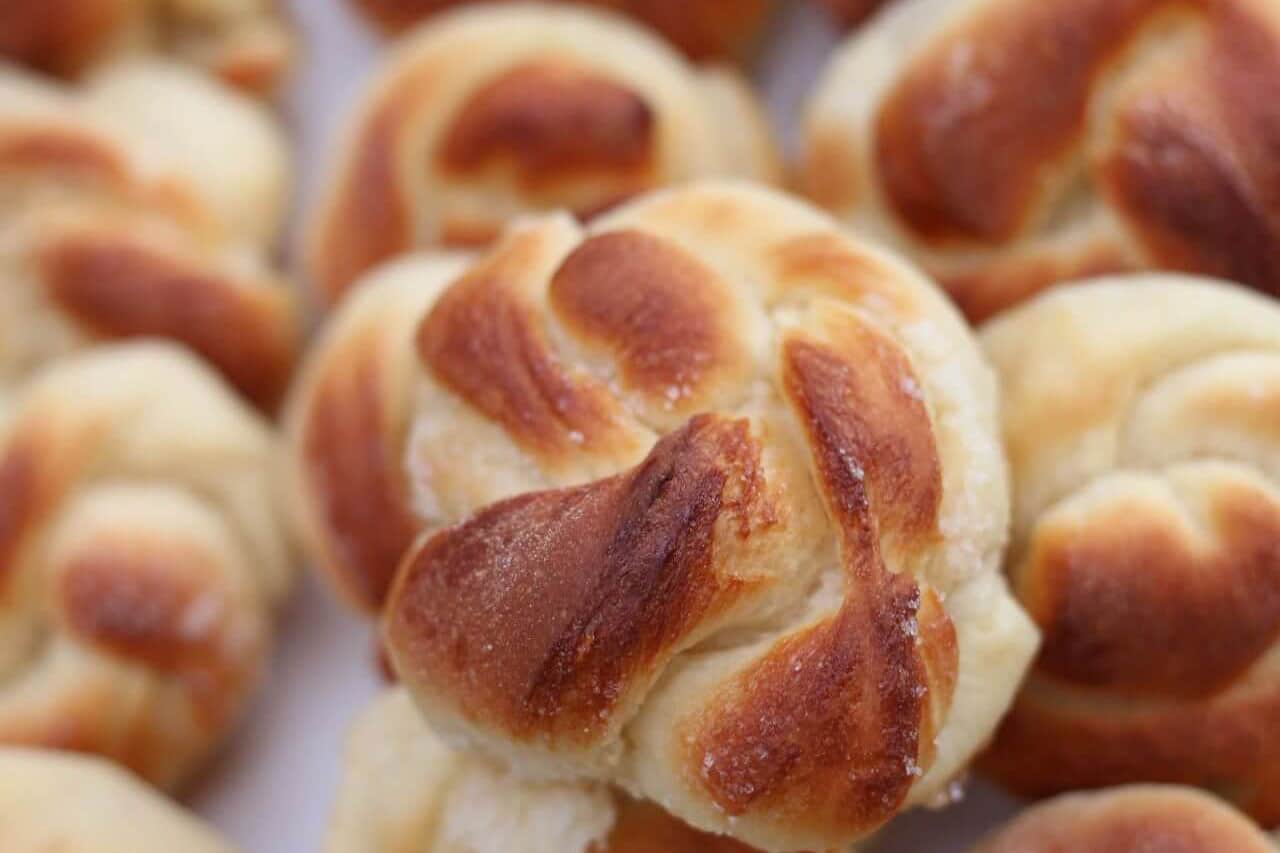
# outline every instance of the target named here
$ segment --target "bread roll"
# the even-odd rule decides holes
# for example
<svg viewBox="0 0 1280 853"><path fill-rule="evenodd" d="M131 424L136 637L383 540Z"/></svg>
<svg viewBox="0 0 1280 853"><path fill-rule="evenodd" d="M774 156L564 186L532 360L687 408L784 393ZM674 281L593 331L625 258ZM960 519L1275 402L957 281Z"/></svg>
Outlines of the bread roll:
<svg viewBox="0 0 1280 853"><path fill-rule="evenodd" d="M758 38L778 0L570 0L623 13L659 33L692 59L741 58ZM348 0L387 31L397 32L444 10L476 3L482 0Z"/></svg>
<svg viewBox="0 0 1280 853"><path fill-rule="evenodd" d="M347 126L326 193L310 223L305 253L309 274L321 300L332 304L356 278L373 265L418 246L472 246L490 243L508 221L527 213L566 207L584 219L647 189L710 175L740 175L768 181L777 177L777 163L768 131L752 94L737 73L717 68L697 70L649 34L619 17L587 9L524 3L463 9L437 17L405 38L376 75Z"/></svg>
<svg viewBox="0 0 1280 853"><path fill-rule="evenodd" d="M26 65L38 71L63 76L76 76L109 63L148 53L164 53L212 73L226 83L256 95L272 92L290 65L293 36L274 0L8 0L0 4L0 58Z"/></svg>
<svg viewBox="0 0 1280 853"><path fill-rule="evenodd" d="M1170 786L1132 786L1098 792L1065 795L1030 809L990 836L973 853L1068 853L1073 850L1095 853L1274 853L1275 847L1257 826L1217 799L1193 789Z"/></svg>
<svg viewBox="0 0 1280 853"><path fill-rule="evenodd" d="M597 784L533 783L520 779L501 767L450 749L431 732L403 688L388 690L357 721L348 740L343 776L325 848L326 853L751 853L751 849L731 839L698 832L654 807Z"/></svg>
<svg viewBox="0 0 1280 853"><path fill-rule="evenodd" d="M1228 798L1268 827L1280 824L1280 741L1273 735L1280 712L1280 495L1280 440L1275 413L1280 402L1280 306L1239 287L1170 275L1116 278L1054 291L994 321L982 333L987 353L1002 379L1004 436L1013 473L1014 519L1008 566L1015 591L1045 636L1037 663L987 757L986 770L1019 792L1036 795L1142 781L1202 785Z"/></svg>
<svg viewBox="0 0 1280 853"><path fill-rule="evenodd" d="M234 849L201 822L146 787L129 774L100 760L30 749L0 748L0 847L9 853L202 853L234 853Z"/></svg>
<svg viewBox="0 0 1280 853"><path fill-rule="evenodd" d="M297 335L294 304L282 280L264 258L280 232L289 180L285 149L278 129L260 107L184 69L148 63L114 67L73 93L7 66L0 72L0 383L15 381L52 358L103 340L126 337L166 337L182 342L219 368L249 399L270 408L282 393L293 363Z"/></svg>
<svg viewBox="0 0 1280 853"><path fill-rule="evenodd" d="M67 358L6 395L0 414L0 744L35 746L94 753L115 760L162 787L175 787L189 776L235 724L261 674L268 653L272 611L290 585L291 564L273 479L273 438L267 425L192 357L166 343L118 345ZM10 823L0 817L0 842ZM0 815L11 802L0 795Z"/></svg>
<svg viewBox="0 0 1280 853"><path fill-rule="evenodd" d="M982 320L1056 282L1122 271L1179 270L1237 280L1269 294L1280 294L1280 173L1274 153L1280 145L1280 4L1264 0L900 0L849 39L830 65L806 113L804 181L808 194L850 224L903 250L939 279L973 321Z"/></svg>
<svg viewBox="0 0 1280 853"><path fill-rule="evenodd" d="M1005 471L996 439L995 386L963 324L934 287L900 262L847 238L830 220L780 194L743 184L710 182L648 195L582 228L563 213L515 225L488 255L406 261L375 274L342 308L311 355L288 412L293 494L317 560L348 598L372 610L382 602L404 549L425 531L403 562L386 610L387 641L394 665L439 732L530 777L567 777L621 785L697 827L772 849L824 849L854 840L943 789L990 733L1033 650L1035 635L998 577L1006 524Z"/></svg>

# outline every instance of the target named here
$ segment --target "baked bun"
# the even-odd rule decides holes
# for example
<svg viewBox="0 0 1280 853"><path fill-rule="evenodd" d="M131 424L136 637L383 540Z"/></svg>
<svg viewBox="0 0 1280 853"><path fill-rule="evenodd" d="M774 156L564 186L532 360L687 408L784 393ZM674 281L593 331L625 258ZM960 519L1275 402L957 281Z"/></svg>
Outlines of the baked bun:
<svg viewBox="0 0 1280 853"><path fill-rule="evenodd" d="M1037 663L986 759L986 770L1019 792L1033 795L1143 781L1200 785L1226 796L1267 826L1280 825L1280 740L1274 735L1280 714L1280 519L1280 438L1275 413L1280 401L1280 307L1244 289L1171 275L1148 275L1089 283L1054 291L994 321L982 333L987 353L1002 379L1004 435L1013 474L1014 522L1008 566L1015 591L1045 636Z"/></svg>
<svg viewBox="0 0 1280 853"><path fill-rule="evenodd" d="M603 786L586 783L528 782L499 766L451 749L431 732L403 687L385 692L356 722L348 739L343 776L325 848L326 853L632 853L751 853L751 848L731 839L699 832L658 809Z"/></svg>
<svg viewBox="0 0 1280 853"><path fill-rule="evenodd" d="M291 565L273 483L273 440L268 426L193 358L169 344L149 343L106 347L61 361L6 396L0 420L0 717L0 743L92 752L122 763L163 788L179 785L227 734L259 679L268 651L272 608L288 590ZM0 818L0 842L8 822ZM0 813L10 802L0 795Z"/></svg>
<svg viewBox="0 0 1280 853"><path fill-rule="evenodd" d="M1257 826L1216 798L1192 789L1173 786L1131 786L1093 793L1064 795L1026 811L980 844L973 853L1068 853L1075 850L1099 853L1274 853L1275 847Z"/></svg>
<svg viewBox="0 0 1280 853"><path fill-rule="evenodd" d="M1280 294L1280 102L1273 81L1280 78L1280 5L1270 0L1197 0L1185 3L1132 0L901 0L853 36L832 62L807 111L804 183L809 194L849 223L903 250L943 283L970 318L979 321L1058 281L1122 271L1179 270L1238 280L1267 293Z"/></svg>
<svg viewBox="0 0 1280 853"><path fill-rule="evenodd" d="M566 207L584 219L647 189L707 175L735 175L773 181L778 168L768 131L752 94L737 73L722 69L696 69L646 32L619 17L587 9L524 3L459 10L433 19L401 43L376 76L347 129L328 191L310 224L305 255L310 276L322 300L331 304L365 269L417 246L472 246L490 243L508 221L525 213Z"/></svg>
<svg viewBox="0 0 1280 853"><path fill-rule="evenodd" d="M0 748L0 846L8 853L200 853L234 853L234 849L200 821L155 793L126 772L97 759L22 748Z"/></svg>
<svg viewBox="0 0 1280 853"><path fill-rule="evenodd" d="M372 609L382 602L399 552L426 531L405 559L386 607L386 639L394 666L440 732L531 777L573 777L613 783L659 803L690 824L765 848L818 849L854 840L945 787L989 735L1033 650L1035 634L1005 589L997 567L1006 529L1005 473L996 437L995 386L967 330L939 292L907 266L846 236L830 220L783 196L748 184L711 182L651 194L581 228L563 213L517 225L481 259L435 258L403 262L375 274L343 307L310 357L288 415L294 496L317 559L348 597Z"/></svg>
<svg viewBox="0 0 1280 853"><path fill-rule="evenodd" d="M161 336L181 341L218 367L245 395L261 406L274 405L287 383L296 347L295 309L287 287L265 261L266 251L279 235L289 180L284 146L278 130L261 107L181 68L148 63L114 67L74 93L10 67L0 67L0 340L0 382L13 381L53 357L107 338Z"/></svg>
<svg viewBox="0 0 1280 853"><path fill-rule="evenodd" d="M153 53L166 54L210 72L226 83L255 94L265 94L274 89L290 65L293 38L275 0L8 0L0 4L0 60L14 61L46 73L70 77L124 58Z"/></svg>
<svg viewBox="0 0 1280 853"><path fill-rule="evenodd" d="M696 60L743 58L762 32L778 0L569 0L584 5L590 5L623 13L658 32L689 57ZM351 4L388 32L398 32L434 14L463 5L472 5L486 0L348 0Z"/></svg>

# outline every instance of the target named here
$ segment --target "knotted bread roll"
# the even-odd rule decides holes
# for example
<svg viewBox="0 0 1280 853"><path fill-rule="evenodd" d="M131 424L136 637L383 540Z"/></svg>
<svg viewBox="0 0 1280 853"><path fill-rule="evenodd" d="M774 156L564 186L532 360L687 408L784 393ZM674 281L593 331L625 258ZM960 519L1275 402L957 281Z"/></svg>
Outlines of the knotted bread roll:
<svg viewBox="0 0 1280 853"><path fill-rule="evenodd" d="M564 207L585 218L647 189L709 175L737 175L773 181L778 167L768 130L751 93L737 73L717 68L697 70L652 36L621 18L588 9L524 3L463 9L435 18L401 43L374 80L347 129L328 190L310 225L306 253L308 270L321 299L331 304L364 271L385 259L422 245L469 246L488 244L508 221L521 214Z"/></svg>
<svg viewBox="0 0 1280 853"><path fill-rule="evenodd" d="M1280 307L1241 288L1173 276L1154 275L1084 284L1050 293L1000 318L984 330L985 350L1002 378L1004 435L1013 473L1014 523L1008 562L1013 588L1045 635L1039 659L985 761L990 772L1020 792L1036 795L1143 780L1198 785L1229 798L1268 827L1280 824L1280 609L1280 421Z"/></svg>
<svg viewBox="0 0 1280 853"><path fill-rule="evenodd" d="M74 76L120 59L150 53L163 53L204 69L233 86L259 95L272 91L290 65L293 38L274 0L8 0L0 4L0 58L21 63L40 71L63 76Z"/></svg>
<svg viewBox="0 0 1280 853"><path fill-rule="evenodd" d="M1240 281L1267 293L1280 294L1280 102L1274 82L1280 78L1280 4L1266 0L901 0L851 38L831 64L807 112L805 182L808 194L851 224L907 252L942 282L972 320L983 319L1058 281L1108 272L1154 269L1184 270Z"/></svg>
<svg viewBox="0 0 1280 853"><path fill-rule="evenodd" d="M67 358L6 395L0 406L0 742L95 753L119 762L164 788L180 784L226 735L258 681L268 651L272 610L289 587L291 567L273 476L273 439L267 424L188 354L166 343L111 346ZM0 818L0 840L8 826Z"/></svg>
<svg viewBox="0 0 1280 853"><path fill-rule="evenodd" d="M380 696L355 724L348 739L343 777L325 847L326 853L592 853L751 853L751 848L729 838L698 832L658 809L603 786L584 783L531 783L479 758L451 750L430 731L404 688L395 688Z"/></svg>
<svg viewBox="0 0 1280 853"><path fill-rule="evenodd" d="M658 32L693 60L742 58L758 38L774 7L778 5L777 0L569 0L623 13ZM440 11L485 0L349 0L352 4L389 32L398 32Z"/></svg>
<svg viewBox="0 0 1280 853"><path fill-rule="evenodd" d="M1065 795L1030 809L988 837L973 853L1069 853L1075 851L1098 853L1274 853L1276 847L1253 823L1214 797L1192 789L1173 786L1132 786L1091 793Z"/></svg>
<svg viewBox="0 0 1280 853"><path fill-rule="evenodd" d="M582 228L562 213L517 226L480 260L428 257L378 272L343 306L310 358L288 414L294 500L318 561L349 597L371 608L382 600L399 556L419 530L428 533L406 557L386 607L391 660L438 731L531 777L558 776L612 783L660 804L689 824L767 848L824 849L870 833L905 807L935 797L988 737L1032 652L1035 635L1005 589L997 568L1005 537L1005 474L995 435L995 387L967 331L940 293L909 268L852 240L813 210L759 187L713 182L649 195Z"/></svg>
<svg viewBox="0 0 1280 853"><path fill-rule="evenodd" d="M125 772L101 760L30 749L0 748L0 848L9 853L216 853L233 853L233 848L202 823L163 798Z"/></svg>
<svg viewBox="0 0 1280 853"><path fill-rule="evenodd" d="M0 67L0 381L10 382L53 357L107 338L162 336L181 341L218 367L245 395L263 407L274 405L288 380L297 339L294 304L286 287L264 258L280 231L289 174L281 135L260 107L178 67L131 63L98 76L74 94L10 67Z"/></svg>

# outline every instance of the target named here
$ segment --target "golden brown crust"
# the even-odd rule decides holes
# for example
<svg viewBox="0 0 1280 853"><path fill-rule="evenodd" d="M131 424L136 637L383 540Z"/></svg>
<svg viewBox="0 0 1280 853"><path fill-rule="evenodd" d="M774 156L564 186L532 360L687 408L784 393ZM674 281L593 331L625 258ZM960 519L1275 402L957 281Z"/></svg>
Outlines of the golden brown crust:
<svg viewBox="0 0 1280 853"><path fill-rule="evenodd" d="M1280 822L1280 777L1275 739L1266 733L1280 707L1275 665L1280 637L1280 559L1274 546L1280 531L1280 496L1275 487L1275 406L1280 386L1280 314L1267 301L1221 284L1164 276L1086 284L1041 297L991 325L986 342L1006 388L1005 431L1019 501L1008 567L1015 591L1044 634L1038 661L982 763L983 769L1018 792L1035 795L1143 781L1198 785L1227 798L1269 827Z"/></svg>
<svg viewBox="0 0 1280 853"><path fill-rule="evenodd" d="M890 258L845 238L827 219L776 194L741 184L708 183L653 194L581 228L563 214L515 225L495 248L445 278L430 256L384 268L340 309L305 380L298 408L304 419L327 372L380 333L388 343L375 385L407 426L382 434L381 459L399 459L422 532L402 559L382 616L391 664L434 729L528 778L591 779L657 799L688 824L770 849L828 849L860 838L945 785L987 737L1017 675L960 676L961 652L1017 667L1031 655L1032 638L994 573L1004 505L990 383L942 296Z"/></svg>
<svg viewBox="0 0 1280 853"><path fill-rule="evenodd" d="M366 339L355 341L342 362L324 376L309 405L303 441L309 492L317 497L325 528L334 531L327 544L335 551L325 562L340 574L340 584L360 607L375 610L389 590L396 565L418 532L418 523L413 516L400 468L401 460L390 452L397 431L380 396L378 366L370 330Z"/></svg>
<svg viewBox="0 0 1280 853"><path fill-rule="evenodd" d="M126 234L105 228L61 233L41 242L36 262L42 282L55 306L98 338L165 337L182 342L214 365L251 401L268 411L278 404L291 375L297 344L292 303L283 287L255 281L238 282L190 259L169 257L143 243L132 242Z"/></svg>
<svg viewBox="0 0 1280 853"><path fill-rule="evenodd" d="M49 0L32 4L29 0L0 0L0 55L48 73L64 75L75 75L96 58L99 37L119 25L128 13L127 4L121 0Z"/></svg>
<svg viewBox="0 0 1280 853"><path fill-rule="evenodd" d="M692 59L734 58L743 55L758 35L770 12L771 0L570 0L624 13L655 29ZM477 0L350 0L380 26L391 32L403 30L438 12L475 2Z"/></svg>
<svg viewBox="0 0 1280 853"><path fill-rule="evenodd" d="M5 675L23 685L0 696L0 743L93 752L123 764L158 786L171 787L185 780L236 722L261 673L268 649L270 609L287 584L287 555L266 475L271 459L268 430L212 376L179 349L154 345L125 346L63 361L12 394L10 416L0 437L0 607L16 632L9 635ZM200 428L182 424L183 416L200 420Z"/></svg>
<svg viewBox="0 0 1280 853"><path fill-rule="evenodd" d="M142 3L131 0L0 0L0 58L60 77L77 77L120 56L147 50L171 53L209 71L222 81L245 92L260 95L271 94L292 63L292 38L274 0L251 2L206 2L186 11L179 2Z"/></svg>
<svg viewBox="0 0 1280 853"><path fill-rule="evenodd" d="M713 271L676 246L638 231L614 231L585 239L561 264L550 282L549 302L561 321L583 340L611 351L628 386L671 403L697 394L713 379L743 358L722 308L728 289Z"/></svg>
<svg viewBox="0 0 1280 853"><path fill-rule="evenodd" d="M511 68L473 93L451 124L436 155L445 170L471 175L508 163L518 183L533 190L564 179L601 173L626 175L646 172L652 167L655 125L654 113L639 94L606 77L571 66L545 62L531 62Z"/></svg>
<svg viewBox="0 0 1280 853"><path fill-rule="evenodd" d="M1008 825L995 832L976 848L975 853L1067 853L1087 850L1093 853L1217 853L1222 850L1237 853L1269 853L1275 849L1257 827L1233 810L1209 796L1191 789L1154 786L1132 786L1095 793L1064 796L1026 811Z"/></svg>
<svg viewBox="0 0 1280 853"><path fill-rule="evenodd" d="M711 174L742 175L773 182L780 177L769 134L747 85L727 69L701 70L668 51L646 31L614 16L559 3L466 8L443 15L410 36L379 72L343 141L332 187L308 228L306 253L310 276L326 304L333 304L363 271L414 246L479 247L491 242L508 223L526 214L564 209L586 222L647 190Z"/></svg>
<svg viewBox="0 0 1280 853"><path fill-rule="evenodd" d="M727 523L741 538L777 520L761 477L758 444L749 436L747 423L705 415L662 439L637 469L578 488L524 495L489 507L460 526L438 533L409 555L399 576L385 630L403 677L444 686L473 719L498 726L520 739L552 735L576 741L596 741L611 725L612 715L697 627L743 592L742 582L719 574L712 559L717 526ZM496 614L501 614L502 635L490 630Z"/></svg>
<svg viewBox="0 0 1280 853"><path fill-rule="evenodd" d="M930 702L948 706L957 665L954 630L937 600L908 577L886 569L880 548L908 547L935 536L941 481L932 433L923 404L906 390L916 380L895 346L859 324L850 324L837 350L794 338L783 345L783 383L807 430L823 494L837 528L847 584L843 606L835 616L774 646L768 656L740 674L714 705L719 709L699 719L688 734L689 763L720 809L733 816L759 808L799 816L851 837L868 832L896 812L930 756L933 733ZM922 658L921 632L936 642L935 672Z"/></svg>
<svg viewBox="0 0 1280 853"><path fill-rule="evenodd" d="M860 23L879 9L894 0L821 0L822 5L826 7L838 24L844 27L852 27Z"/></svg>
<svg viewBox="0 0 1280 853"><path fill-rule="evenodd" d="M832 95L812 123L806 185L818 201L858 218L870 213L952 290L971 319L981 320L1059 281L1134 268L1176 270L1231 278L1268 293L1280 292L1280 178L1270 155L1280 139L1280 109L1268 83L1280 73L1280 23L1267 3L1256 0L1046 0L971 0L953 5L923 0L915 8L895 9L869 27L882 49L850 45L866 58L844 62L828 84L831 91L858 73L885 80L855 132ZM899 67L883 68L886 43L906 38ZM856 152L865 140L865 164Z"/></svg>

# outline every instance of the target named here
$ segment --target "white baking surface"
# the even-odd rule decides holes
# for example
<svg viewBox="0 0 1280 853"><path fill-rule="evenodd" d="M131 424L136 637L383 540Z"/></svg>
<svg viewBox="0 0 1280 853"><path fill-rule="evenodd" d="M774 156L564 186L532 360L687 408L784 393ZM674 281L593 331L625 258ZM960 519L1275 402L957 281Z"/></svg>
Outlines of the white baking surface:
<svg viewBox="0 0 1280 853"><path fill-rule="evenodd" d="M379 689L370 627L338 607L309 575L284 614L274 667L240 732L190 795L189 802L248 853L314 853L319 852L340 773L346 726ZM299 208L304 210L319 181L334 131L367 75L379 49L379 40L345 8L345 0L287 0L305 41L305 55L287 97L287 116L298 148ZM801 104L835 39L817 13L799 8L778 21L756 70L777 127L787 141L793 143ZM869 849L897 853L947 853L963 851L986 830L1017 810L1013 800L976 781L960 804L941 812L917 812L895 822Z"/></svg>

